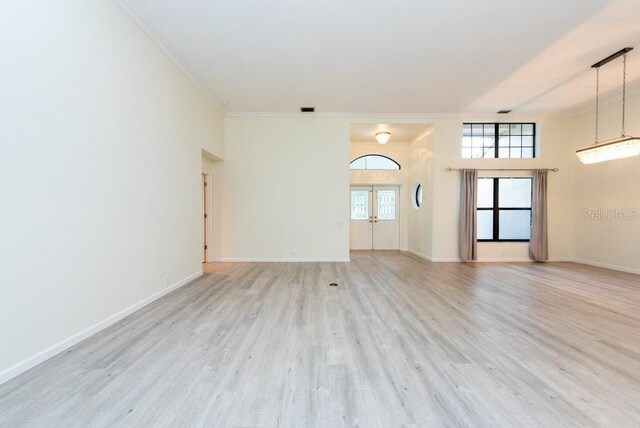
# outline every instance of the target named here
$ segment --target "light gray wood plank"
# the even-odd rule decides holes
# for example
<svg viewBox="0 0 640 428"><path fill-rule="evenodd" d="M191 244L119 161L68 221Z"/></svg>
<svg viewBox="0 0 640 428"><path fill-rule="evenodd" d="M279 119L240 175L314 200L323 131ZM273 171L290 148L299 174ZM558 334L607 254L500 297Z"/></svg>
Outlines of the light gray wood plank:
<svg viewBox="0 0 640 428"><path fill-rule="evenodd" d="M353 252L351 263L219 263L205 265L206 275L0 387L0 427L88 427L141 426L168 427L253 426L322 427L351 426L487 426L640 426L640 281L638 276L570 263L524 264L480 264L430 263L400 251Z"/></svg>

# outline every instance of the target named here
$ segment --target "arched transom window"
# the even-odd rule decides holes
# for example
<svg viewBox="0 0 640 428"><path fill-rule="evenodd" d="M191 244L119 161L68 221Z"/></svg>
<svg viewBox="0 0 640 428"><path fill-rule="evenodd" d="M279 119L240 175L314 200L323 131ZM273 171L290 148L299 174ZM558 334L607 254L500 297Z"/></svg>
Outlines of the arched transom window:
<svg viewBox="0 0 640 428"><path fill-rule="evenodd" d="M368 155L361 156L353 160L350 164L350 169L355 170L398 170L402 167L394 160L386 156L377 154L370 154Z"/></svg>

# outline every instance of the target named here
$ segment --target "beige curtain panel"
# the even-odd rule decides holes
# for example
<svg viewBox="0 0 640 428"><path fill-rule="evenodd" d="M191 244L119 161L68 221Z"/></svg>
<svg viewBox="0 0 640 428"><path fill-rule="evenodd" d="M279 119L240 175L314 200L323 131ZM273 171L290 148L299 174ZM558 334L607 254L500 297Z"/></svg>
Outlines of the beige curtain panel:
<svg viewBox="0 0 640 428"><path fill-rule="evenodd" d="M532 178L532 224L530 244L530 256L534 261L543 262L548 260L548 244L547 221L547 182L548 170L538 169L533 171Z"/></svg>
<svg viewBox="0 0 640 428"><path fill-rule="evenodd" d="M460 201L460 221L459 244L459 251L460 259L464 262L475 260L477 259L477 186L478 170L474 169L461 169L461 176Z"/></svg>

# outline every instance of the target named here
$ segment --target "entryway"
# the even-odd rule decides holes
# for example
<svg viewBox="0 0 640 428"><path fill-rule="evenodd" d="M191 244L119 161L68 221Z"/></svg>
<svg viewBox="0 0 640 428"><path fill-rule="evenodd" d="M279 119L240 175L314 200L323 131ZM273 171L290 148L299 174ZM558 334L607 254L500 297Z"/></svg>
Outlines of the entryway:
<svg viewBox="0 0 640 428"><path fill-rule="evenodd" d="M399 186L351 186L351 193L350 250L398 250L400 246L399 213Z"/></svg>
<svg viewBox="0 0 640 428"><path fill-rule="evenodd" d="M211 219L212 196L211 181L211 174L203 172L201 178L202 200L202 263L206 263L212 261L211 248L211 238L212 234Z"/></svg>

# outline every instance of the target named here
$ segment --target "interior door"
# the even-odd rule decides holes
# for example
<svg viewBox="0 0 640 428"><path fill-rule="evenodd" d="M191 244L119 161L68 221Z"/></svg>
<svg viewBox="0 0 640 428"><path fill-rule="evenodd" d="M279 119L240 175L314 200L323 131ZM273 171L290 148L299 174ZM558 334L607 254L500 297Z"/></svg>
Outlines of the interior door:
<svg viewBox="0 0 640 428"><path fill-rule="evenodd" d="M350 236L350 250L399 250L399 188L395 186L388 186L364 187L351 187L351 213Z"/></svg>
<svg viewBox="0 0 640 428"><path fill-rule="evenodd" d="M373 191L372 187L351 187L351 209L350 232L350 249L355 250L371 250L373 247Z"/></svg>
<svg viewBox="0 0 640 428"><path fill-rule="evenodd" d="M207 241L208 231L207 225L208 221L208 210L207 187L208 186L207 179L207 175L202 172L202 207L203 217L202 215L203 226L202 235L203 245L202 262L206 264L207 260L208 240Z"/></svg>
<svg viewBox="0 0 640 428"><path fill-rule="evenodd" d="M372 247L375 250L399 250L399 188L396 186L377 186L373 188L373 214Z"/></svg>

